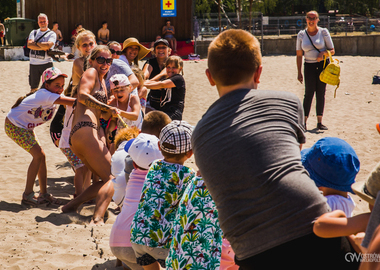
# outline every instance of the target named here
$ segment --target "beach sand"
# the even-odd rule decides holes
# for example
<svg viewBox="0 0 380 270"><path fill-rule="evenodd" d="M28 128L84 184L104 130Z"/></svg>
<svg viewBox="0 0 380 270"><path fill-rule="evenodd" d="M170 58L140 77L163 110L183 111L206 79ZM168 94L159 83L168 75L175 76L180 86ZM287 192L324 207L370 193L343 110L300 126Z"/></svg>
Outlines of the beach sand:
<svg viewBox="0 0 380 270"><path fill-rule="evenodd" d="M49 206L28 209L21 204L21 196L24 188L27 168L32 157L9 139L4 132L0 132L0 173L1 177L0 200L0 269L122 269L115 266L116 260L110 251L108 243L110 230L116 217L116 204L110 203L108 221L104 226L92 227L84 224L91 219L93 205L84 206L79 214L65 214L57 207ZM365 180L369 172L380 160L380 136L375 127L376 123L380 122L380 85L371 85L372 77L380 67L380 58L369 57L336 56L341 62L341 85L337 91L337 98L333 98L334 86L327 86L325 113L323 121L329 130L321 132L316 129L315 103L313 105L308 124L309 130L306 134L307 141L303 148L311 147L318 139L328 136L334 136L345 140L352 145L359 157L362 165L356 181ZM190 124L195 125L213 102L218 98L216 88L210 86L204 73L207 65L207 60L184 62L184 73L187 89L184 117ZM49 122L35 129L37 135L47 157L48 175L48 192L65 201L72 199L74 191L73 184L73 172L61 151L53 145L49 135ZM296 56L263 56L263 70L259 89L288 91L294 93L302 100L305 87L297 81ZM0 66L0 120L2 127L7 113L18 97L29 92L28 77L29 61L1 61ZM353 194L356 205L355 214L368 211L368 205ZM70 76L72 65L71 61L53 64ZM186 163L196 169L193 157ZM35 191L39 190L39 186L35 186Z"/></svg>

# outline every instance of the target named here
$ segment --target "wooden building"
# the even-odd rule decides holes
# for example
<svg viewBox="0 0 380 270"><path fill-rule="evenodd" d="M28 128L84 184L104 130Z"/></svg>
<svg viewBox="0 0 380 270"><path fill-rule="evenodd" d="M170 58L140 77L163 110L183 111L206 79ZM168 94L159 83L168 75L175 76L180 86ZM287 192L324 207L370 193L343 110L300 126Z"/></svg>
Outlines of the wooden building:
<svg viewBox="0 0 380 270"><path fill-rule="evenodd" d="M110 1L100 0L24 0L25 18L37 20L38 13L44 13L48 16L50 29L54 21L57 21L66 43L70 42L71 33L77 23L81 23L84 28L93 31L95 36L103 21L107 21L110 32L110 39L122 42L129 37L135 37L141 42L145 42L154 41L157 35L161 35L162 29L167 18L161 16L161 0L114 0ZM188 40L193 38L193 20L194 0L176 0L177 10L177 17L170 17L171 22L175 27L177 40Z"/></svg>

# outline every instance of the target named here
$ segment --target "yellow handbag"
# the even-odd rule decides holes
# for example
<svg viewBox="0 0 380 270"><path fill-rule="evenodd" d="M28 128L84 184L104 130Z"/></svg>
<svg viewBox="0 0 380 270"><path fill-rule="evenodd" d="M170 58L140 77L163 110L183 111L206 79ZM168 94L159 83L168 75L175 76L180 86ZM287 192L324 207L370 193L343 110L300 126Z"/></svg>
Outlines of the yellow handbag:
<svg viewBox="0 0 380 270"><path fill-rule="evenodd" d="M328 49L327 51L330 59L330 63L325 68L326 62L327 57L325 55L324 60L324 69L321 73L319 78L321 79L319 80L327 84L333 85L337 85L337 86L334 92L334 99L336 96L336 92L339 87L340 81L340 72L339 59L333 59L331 53ZM334 60L337 62L335 63L334 64Z"/></svg>

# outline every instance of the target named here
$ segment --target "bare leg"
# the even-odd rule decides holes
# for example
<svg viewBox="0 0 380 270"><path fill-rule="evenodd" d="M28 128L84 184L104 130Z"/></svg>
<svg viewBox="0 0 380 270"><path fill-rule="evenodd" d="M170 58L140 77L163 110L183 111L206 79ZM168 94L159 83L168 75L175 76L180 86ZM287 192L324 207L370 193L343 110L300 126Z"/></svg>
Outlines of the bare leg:
<svg viewBox="0 0 380 270"><path fill-rule="evenodd" d="M29 152L32 156L33 158L29 166L27 173L26 185L25 189L24 194L27 195L33 192L34 183L36 179L37 174L38 175L40 188L40 192L42 193L46 193L47 191L47 174L45 154L41 147L37 144L31 148Z"/></svg>
<svg viewBox="0 0 380 270"><path fill-rule="evenodd" d="M93 220L94 224L102 224L104 215L112 198L113 192L113 186L111 180L113 177L111 173L111 156L107 148L104 143L95 137L95 132L92 128L84 127L77 131L72 137L72 151L85 163L87 167L101 178L101 181L95 182L78 196L63 207L61 211L66 212L76 211L81 204L96 197L97 197ZM91 131L91 136L88 131Z"/></svg>
<svg viewBox="0 0 380 270"><path fill-rule="evenodd" d="M322 123L322 117L324 116L317 116L317 121L318 123Z"/></svg>
<svg viewBox="0 0 380 270"><path fill-rule="evenodd" d="M84 184L87 179L86 179L88 172L88 170L86 166L79 167L81 168L76 169L74 179L75 193L77 196L81 194L83 192L84 188Z"/></svg>
<svg viewBox="0 0 380 270"><path fill-rule="evenodd" d="M173 47L175 54L177 51L177 42L175 38L173 38L173 42L174 48Z"/></svg>

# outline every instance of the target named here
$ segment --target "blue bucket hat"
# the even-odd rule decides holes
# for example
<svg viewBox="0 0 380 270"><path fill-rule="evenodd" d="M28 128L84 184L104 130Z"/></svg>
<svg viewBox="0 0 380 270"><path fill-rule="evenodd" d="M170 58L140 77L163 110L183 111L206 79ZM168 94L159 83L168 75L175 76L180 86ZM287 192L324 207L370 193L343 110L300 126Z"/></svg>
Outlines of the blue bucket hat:
<svg viewBox="0 0 380 270"><path fill-rule="evenodd" d="M360 162L353 148L348 143L341 139L333 137L327 137L317 141L312 147L301 151L301 160L304 167L309 173L312 180L314 180L318 187L327 187L346 192L354 193L351 186L355 182L355 178L360 169Z"/></svg>

